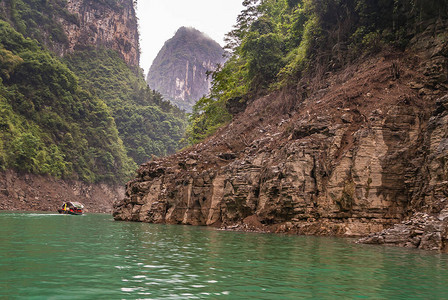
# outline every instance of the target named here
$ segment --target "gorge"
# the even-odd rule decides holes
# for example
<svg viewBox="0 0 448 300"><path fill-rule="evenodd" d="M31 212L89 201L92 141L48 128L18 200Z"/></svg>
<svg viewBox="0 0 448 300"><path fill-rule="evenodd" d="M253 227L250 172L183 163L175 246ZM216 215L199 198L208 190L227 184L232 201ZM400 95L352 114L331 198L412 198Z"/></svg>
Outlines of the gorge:
<svg viewBox="0 0 448 300"><path fill-rule="evenodd" d="M391 244L428 250L448 250L447 164L448 54L447 20L439 18L425 24L425 29L411 39L405 51L388 49L355 63L318 76L301 78L295 86L243 101L227 101L227 109L237 108L232 121L204 141L175 155L146 163L140 166L136 178L127 184L125 198L114 205L114 216L116 220L174 224L207 225L225 229L317 235L360 237L379 232L362 240L368 243Z"/></svg>
<svg viewBox="0 0 448 300"><path fill-rule="evenodd" d="M196 58L176 61L185 68L178 72L170 68L168 41L155 64L161 76L149 79L149 88L139 65L138 27L132 0L78 0L56 1L6 0L0 3L0 210L55 210L64 198L88 203L91 212L113 212L114 220L155 223L212 226L221 229L313 235L356 237L363 243L396 245L427 250L448 251L448 11L446 2L430 1L430 5L404 0L377 2L359 0L347 1L244 1L245 7L234 30L228 34L229 59L224 63L220 46L209 40ZM188 126L184 111L164 99L162 88L169 80L171 93L181 108L190 111ZM181 28L179 46L188 46L187 39L205 38L190 28ZM221 65L209 78L198 76L213 67L215 57ZM201 89L195 90L188 84L198 81ZM208 90L211 92L197 104L193 103Z"/></svg>

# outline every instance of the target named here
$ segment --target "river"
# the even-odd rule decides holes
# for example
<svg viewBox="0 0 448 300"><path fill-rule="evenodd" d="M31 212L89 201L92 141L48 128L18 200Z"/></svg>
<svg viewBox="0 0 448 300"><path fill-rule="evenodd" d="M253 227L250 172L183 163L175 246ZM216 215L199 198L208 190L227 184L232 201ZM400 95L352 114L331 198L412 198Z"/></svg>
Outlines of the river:
<svg viewBox="0 0 448 300"><path fill-rule="evenodd" d="M1 212L0 217L0 299L356 299L448 299L448 255L407 249L365 245L358 245L347 239L310 237L228 232L201 227L115 222L110 215L92 214L77 216L37 213L23 213Z"/></svg>

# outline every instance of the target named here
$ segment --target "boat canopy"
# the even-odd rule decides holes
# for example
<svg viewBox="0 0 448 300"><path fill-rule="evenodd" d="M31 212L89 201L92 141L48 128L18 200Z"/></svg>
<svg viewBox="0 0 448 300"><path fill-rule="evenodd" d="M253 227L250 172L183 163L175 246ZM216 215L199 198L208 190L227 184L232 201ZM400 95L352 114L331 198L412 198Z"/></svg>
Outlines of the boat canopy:
<svg viewBox="0 0 448 300"><path fill-rule="evenodd" d="M78 202L66 202L65 204L69 207L74 207L78 209L83 209L84 207L84 205Z"/></svg>
<svg viewBox="0 0 448 300"><path fill-rule="evenodd" d="M79 209L85 208L84 207L84 205L78 202L71 202L73 205L75 207Z"/></svg>

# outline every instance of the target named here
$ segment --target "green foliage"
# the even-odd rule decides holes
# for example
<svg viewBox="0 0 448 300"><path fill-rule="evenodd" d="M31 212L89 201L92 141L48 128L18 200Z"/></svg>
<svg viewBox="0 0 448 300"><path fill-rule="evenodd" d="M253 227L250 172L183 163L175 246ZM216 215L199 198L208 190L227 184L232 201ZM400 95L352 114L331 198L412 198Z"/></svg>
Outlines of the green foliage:
<svg viewBox="0 0 448 300"><path fill-rule="evenodd" d="M90 182L106 181L123 182L128 179L136 168L135 162L143 163L155 155L159 156L171 153L180 148L186 121L184 113L163 99L160 94L149 89L140 70L129 68L116 52L107 50L86 50L74 54L62 61L43 49L42 44L52 48L68 42L60 20L79 25L78 17L68 12L66 0L4 0L0 8L0 18L11 24L0 21L0 169L14 168L18 170L67 178L78 178ZM117 12L123 9L123 2L116 0L97 0L88 4L101 9L106 5Z"/></svg>
<svg viewBox="0 0 448 300"><path fill-rule="evenodd" d="M216 101L212 98L204 97L198 101L193 108L193 112L189 115L189 125L186 131L186 139L189 144L196 144L212 134L221 126L231 120L231 115L227 112L224 101Z"/></svg>
<svg viewBox="0 0 448 300"><path fill-rule="evenodd" d="M250 98L287 85L294 85L306 73L326 72L331 69L339 68L363 54L367 55L380 51L386 44L403 49L412 36L421 29L420 24L435 18L448 18L448 2L437 0L424 1L420 0L255 0L243 0L244 9L238 17L236 27L227 35L226 43L231 56L225 64L213 74L213 86L211 96L199 102L190 118L190 123L186 133L190 143L198 142L228 121L228 117L218 118L217 114L226 107L225 102L235 97Z"/></svg>
<svg viewBox="0 0 448 300"><path fill-rule="evenodd" d="M13 72L16 67L23 63L23 59L22 58L3 48L0 48L0 69L2 73L0 75L5 78L8 79L10 78L10 74Z"/></svg>
<svg viewBox="0 0 448 300"><path fill-rule="evenodd" d="M226 102L232 98L244 98L243 96L259 94L266 90L276 81L278 72L284 67L286 62L283 58L287 53L285 45L289 42L285 35L288 29L281 26L281 21L284 17L285 12L291 10L286 0L276 1L270 1L244 0L243 4L245 8L238 18L238 23L234 30L228 34L226 40L228 44L226 48L230 50L232 55L225 65L212 74L213 84L210 96L202 99L195 105L189 119L190 122L186 132L188 143L196 143L215 132L217 128L228 122L232 118L226 109Z"/></svg>
<svg viewBox="0 0 448 300"><path fill-rule="evenodd" d="M248 69L247 75L250 80L249 86L252 91L268 88L270 84L274 82L279 71L284 66L283 59L283 46L284 42L282 36L275 32L274 24L268 20L261 18L252 24L250 31L245 38L241 47L241 55L246 58Z"/></svg>
<svg viewBox="0 0 448 300"><path fill-rule="evenodd" d="M106 102L115 120L121 138L130 157L138 164L144 163L154 155L161 156L173 153L182 146L181 142L185 128L185 116L183 112L163 99L159 93L149 89L140 70L133 70L121 59L115 51L103 49L101 50L88 50L68 56L65 60L71 68L80 78L80 85L94 93Z"/></svg>
<svg viewBox="0 0 448 300"><path fill-rule="evenodd" d="M10 13L7 16L5 12L1 15L2 19L7 20L9 17L11 22L18 32L33 38L44 44L59 43L64 44L68 42L67 37L58 19L62 19L75 24L79 23L78 17L70 13L66 8L66 0L3 0Z"/></svg>
<svg viewBox="0 0 448 300"><path fill-rule="evenodd" d="M39 46L36 41L26 39L5 22L0 21L0 165L1 169L14 168L18 170L67 178L79 178L89 182L106 181L124 182L132 174L135 164L127 156L109 109L103 101L80 88L77 77L61 62Z"/></svg>

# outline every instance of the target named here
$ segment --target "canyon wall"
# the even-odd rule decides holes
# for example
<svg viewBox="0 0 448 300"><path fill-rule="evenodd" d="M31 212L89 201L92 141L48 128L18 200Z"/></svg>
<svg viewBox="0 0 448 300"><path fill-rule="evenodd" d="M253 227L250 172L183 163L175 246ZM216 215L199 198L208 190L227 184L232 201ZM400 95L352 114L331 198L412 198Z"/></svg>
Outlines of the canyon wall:
<svg viewBox="0 0 448 300"><path fill-rule="evenodd" d="M127 184L126 197L114 205L114 219L119 220L177 224L207 225L233 229L341 236L363 236L390 228L396 224L423 213L438 220L438 247L428 244L423 231L412 236L416 240L406 246L428 249L443 249L448 242L446 212L448 208L448 148L447 144L448 120L448 37L445 30L447 24L435 23L413 40L406 52L389 51L334 73L327 73L324 78L300 84L296 89L283 91L255 100L227 126L206 141L173 156L146 163L139 168L137 177Z"/></svg>
<svg viewBox="0 0 448 300"><path fill-rule="evenodd" d="M36 39L51 51L61 56L80 50L100 48L112 49L118 52L128 65L138 67L140 57L138 24L133 0L87 0L39 1L23 0L17 1L5 0L0 2L0 18L10 23L24 36Z"/></svg>
<svg viewBox="0 0 448 300"><path fill-rule="evenodd" d="M78 83L87 79L86 74L78 73L79 80L69 71L65 61L53 59L46 50L50 50L60 56L88 49L91 55L98 48L114 49L125 60L126 64L117 56L105 57L129 68L124 71L133 74L139 63L139 53L137 20L132 0L67 0L60 1L6 0L0 2L0 18L2 22L2 35L1 48L19 61L8 73L4 72L6 64L2 66L1 91L2 118L0 160L0 210L34 210L55 211L65 201L79 201L85 204L88 212L111 212L113 202L124 195L124 187L115 183L130 177L113 178L128 166L128 173L133 166L126 156L122 142L117 135L115 124L103 102L84 92L78 90ZM63 176L67 180L60 180L52 177L26 173L24 172L44 173L49 171L56 176ZM96 136L91 134L85 139L75 132L87 133L94 128L102 133ZM34 143L23 146L21 136L28 136ZM88 66L90 70L106 68L96 62ZM106 155L112 162L104 169L101 161ZM89 182L101 180L106 183L91 184L70 178L81 178ZM132 94L121 93L124 101L132 99ZM96 155L95 159L87 159L86 150ZM54 165L53 154L59 159L59 169ZM121 78L117 75L116 81L125 86L122 81L131 77ZM97 96L98 92L89 86L86 90ZM62 137L69 137L71 145L64 144ZM19 102L29 105L26 109L19 109ZM142 75L139 84L146 88ZM137 90L137 84L132 84L132 90ZM81 143L86 151L79 151ZM22 35L37 42L23 39ZM92 111L99 114L91 117ZM81 162L78 167L74 160ZM37 163L36 155L41 155ZM10 24L15 30L8 29ZM97 72L97 77L104 74ZM3 21L9 22L7 27ZM17 172L11 169L24 171Z"/></svg>
<svg viewBox="0 0 448 300"><path fill-rule="evenodd" d="M65 19L60 20L63 25L65 33L68 39L68 45L64 45L58 49L51 48L61 55L75 51L91 47L104 47L110 49L116 50L129 65L135 66L139 66L139 37L137 20L133 2L132 0L120 0L107 4L110 2L91 0L67 0L67 8L69 12L75 15L78 19L77 23L70 22Z"/></svg>

